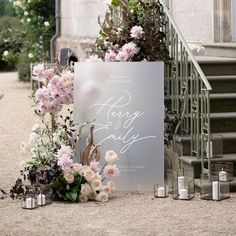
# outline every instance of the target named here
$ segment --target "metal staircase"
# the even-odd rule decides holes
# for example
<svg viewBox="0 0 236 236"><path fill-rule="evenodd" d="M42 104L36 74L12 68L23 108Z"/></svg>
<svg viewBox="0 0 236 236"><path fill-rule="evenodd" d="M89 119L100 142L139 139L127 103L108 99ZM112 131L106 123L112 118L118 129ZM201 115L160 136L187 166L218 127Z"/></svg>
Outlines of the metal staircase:
<svg viewBox="0 0 236 236"><path fill-rule="evenodd" d="M197 160L200 160L201 166L201 172L210 175L210 165L211 159L207 158L207 166L205 163L207 152L210 153L210 144L209 146L211 136L210 129L210 92L212 89L206 77L177 26L169 12L163 0L159 0L161 11L162 13L160 17L163 23L162 30L166 34L165 43L170 53L171 61L165 63L165 84L166 92L165 97L166 103L170 110L180 117L180 121L175 131L174 140L174 149L178 154L181 160L184 154L180 144L186 139L189 143L189 156Z"/></svg>
<svg viewBox="0 0 236 236"><path fill-rule="evenodd" d="M163 0L159 0L160 6L163 14L160 16L163 22L163 30L166 35L165 41L170 53L171 61L165 63L165 83L166 89L165 100L165 104L169 109L180 117L180 121L175 131L173 144L175 152L179 158L180 165L195 178L195 185L200 186L200 176L204 173L211 176L211 168L214 163L227 162L233 163L233 176L236 176L236 59L203 57L195 58L165 5ZM231 183L231 191L236 189L236 177ZM210 142L213 142L213 153L211 157Z"/></svg>

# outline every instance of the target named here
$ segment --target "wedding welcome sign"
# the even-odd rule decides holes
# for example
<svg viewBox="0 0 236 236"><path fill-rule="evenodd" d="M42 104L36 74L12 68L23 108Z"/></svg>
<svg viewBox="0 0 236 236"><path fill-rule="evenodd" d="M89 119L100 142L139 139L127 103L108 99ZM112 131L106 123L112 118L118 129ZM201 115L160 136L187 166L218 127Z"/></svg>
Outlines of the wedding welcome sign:
<svg viewBox="0 0 236 236"><path fill-rule="evenodd" d="M91 121L95 126L94 133L95 143L101 146L102 156L104 156L105 152L111 149L118 153L119 159L117 163L121 172L116 182L118 190L125 191L153 191L153 184L164 182L164 143L163 139L164 131L164 64L161 62L108 62L83 62L75 64L74 106L74 121L81 123ZM86 139L88 133L83 137Z"/></svg>

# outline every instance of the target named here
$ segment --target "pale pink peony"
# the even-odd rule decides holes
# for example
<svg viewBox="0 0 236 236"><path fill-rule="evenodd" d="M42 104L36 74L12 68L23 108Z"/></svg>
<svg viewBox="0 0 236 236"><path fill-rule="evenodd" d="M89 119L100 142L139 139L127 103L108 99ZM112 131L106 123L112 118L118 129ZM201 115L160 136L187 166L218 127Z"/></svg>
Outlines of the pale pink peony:
<svg viewBox="0 0 236 236"><path fill-rule="evenodd" d="M33 67L33 74L38 76L41 77L43 76L44 70L44 65L43 64L39 64Z"/></svg>
<svg viewBox="0 0 236 236"><path fill-rule="evenodd" d="M89 184L85 183L86 184L82 184L81 187L81 194L86 195L86 196L89 195L90 191L91 193L91 188Z"/></svg>
<svg viewBox="0 0 236 236"><path fill-rule="evenodd" d="M133 26L130 32L131 32L130 36L133 38L138 39L142 38L142 37L144 33L143 28L140 26Z"/></svg>
<svg viewBox="0 0 236 236"><path fill-rule="evenodd" d="M112 50L108 51L110 52L106 52L105 57L105 61L108 62L115 62L116 60L116 58L117 54Z"/></svg>
<svg viewBox="0 0 236 236"><path fill-rule="evenodd" d="M105 166L104 171L104 176L107 177L115 177L119 175L119 170L116 165L109 165L109 164Z"/></svg>
<svg viewBox="0 0 236 236"><path fill-rule="evenodd" d="M49 101L50 99L50 92L48 88L44 87L39 89L38 89L35 94L36 100L38 101L42 101L40 102L45 101Z"/></svg>
<svg viewBox="0 0 236 236"><path fill-rule="evenodd" d="M63 157L58 158L58 164L62 169L63 170L67 170L69 167L70 169L73 164L73 161L66 155L61 156Z"/></svg>
<svg viewBox="0 0 236 236"><path fill-rule="evenodd" d="M122 61L120 62L124 61L122 62L128 61L130 57L129 55L130 54L123 50L121 51L117 54L116 59L118 61Z"/></svg>
<svg viewBox="0 0 236 236"><path fill-rule="evenodd" d="M129 58L133 58L132 57L139 52L140 48L138 48L136 44L132 42L124 44L122 48L122 52L124 52L128 54Z"/></svg>
<svg viewBox="0 0 236 236"><path fill-rule="evenodd" d="M88 197L86 195L80 194L79 197L79 201L82 203L86 203L88 201Z"/></svg>
<svg viewBox="0 0 236 236"><path fill-rule="evenodd" d="M70 184L74 182L74 175L73 175L69 173L68 173L64 175L64 177L66 180L68 184Z"/></svg>
<svg viewBox="0 0 236 236"><path fill-rule="evenodd" d="M95 161L92 161L90 164L90 166L91 170L92 170L96 173L101 171L101 170L99 166L100 163Z"/></svg>
<svg viewBox="0 0 236 236"><path fill-rule="evenodd" d="M104 192L100 192L96 197L95 200L101 202L107 202L108 200L108 194Z"/></svg>
<svg viewBox="0 0 236 236"><path fill-rule="evenodd" d="M57 154L58 158L59 158L63 156L65 156L69 158L70 157L73 155L73 149L69 146L62 145L60 149L58 150Z"/></svg>
<svg viewBox="0 0 236 236"><path fill-rule="evenodd" d="M55 76L54 69L48 69L44 71L43 70L42 76L48 80L49 81L50 80Z"/></svg>

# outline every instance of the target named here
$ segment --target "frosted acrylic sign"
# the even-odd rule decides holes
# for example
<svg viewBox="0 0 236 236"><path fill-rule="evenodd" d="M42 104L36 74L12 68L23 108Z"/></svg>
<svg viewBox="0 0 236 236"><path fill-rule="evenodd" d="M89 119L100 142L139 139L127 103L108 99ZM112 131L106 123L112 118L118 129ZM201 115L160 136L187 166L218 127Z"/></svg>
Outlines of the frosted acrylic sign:
<svg viewBox="0 0 236 236"><path fill-rule="evenodd" d="M163 139L164 129L164 84L164 66L162 62L133 62L125 63L86 62L75 64L74 112L74 120L81 123L94 120L95 129L94 134L96 144L100 144L103 157L106 150L112 150L118 153L119 159L117 163L120 169L120 175L116 180L118 190L127 191L152 191L154 184L163 182L164 174L164 143ZM85 134L84 139L87 139Z"/></svg>

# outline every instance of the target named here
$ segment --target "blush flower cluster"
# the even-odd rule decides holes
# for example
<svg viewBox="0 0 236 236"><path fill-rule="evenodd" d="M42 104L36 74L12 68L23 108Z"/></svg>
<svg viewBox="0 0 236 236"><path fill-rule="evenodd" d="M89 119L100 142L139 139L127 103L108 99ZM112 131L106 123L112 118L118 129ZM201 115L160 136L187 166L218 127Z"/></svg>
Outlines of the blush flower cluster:
<svg viewBox="0 0 236 236"><path fill-rule="evenodd" d="M78 196L78 200L83 203L84 203L90 200L94 200L100 202L104 202L108 201L109 194L115 190L115 186L114 182L110 180L103 184L103 181L107 179L107 178L116 177L119 175L119 171L115 163L118 158L117 154L111 150L106 153L105 158L106 164L101 170L99 161L91 161L89 165L84 165L77 163L73 163L72 159L73 151L70 146L63 146L57 151L58 164L62 169L64 178L68 185L68 189L70 189L70 186L74 184L78 176L82 177L83 181L80 187L80 191Z"/></svg>
<svg viewBox="0 0 236 236"><path fill-rule="evenodd" d="M48 112L50 113L54 113L58 112L62 109L62 105L65 104L72 104L73 102L73 86L74 74L68 71L65 72L60 75L55 75L52 69L46 70L43 69L43 65L41 64L39 65L34 67L33 73L38 76L46 79L47 83L44 87L37 90L35 95L37 104L37 109L42 112L44 113Z"/></svg>

